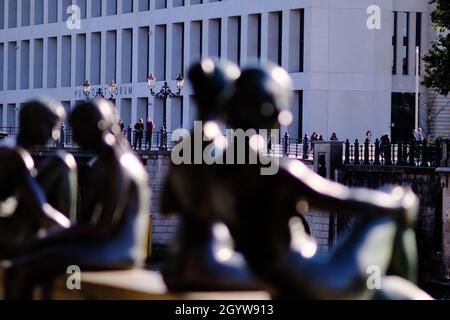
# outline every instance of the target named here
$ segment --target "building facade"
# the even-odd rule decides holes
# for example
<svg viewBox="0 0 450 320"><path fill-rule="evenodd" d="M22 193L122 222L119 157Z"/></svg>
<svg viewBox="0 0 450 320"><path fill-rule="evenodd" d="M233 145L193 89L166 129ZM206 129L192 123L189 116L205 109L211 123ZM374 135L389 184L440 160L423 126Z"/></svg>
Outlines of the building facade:
<svg viewBox="0 0 450 320"><path fill-rule="evenodd" d="M314 131L321 133L326 140L335 131L339 138L362 139L367 129L371 129L375 138L387 132L398 137L408 134L414 124L415 60L415 47L419 46L421 54L426 53L433 35L430 29L428 0L143 0L0 0L0 127L14 127L18 125L18 111L23 102L36 95L48 95L62 101L68 112L79 100L84 100L83 84L87 79L92 86L92 95L101 87L109 98L108 85L113 79L118 85L113 97L118 113L126 125L133 124L139 118L153 117L158 130L163 122L163 100L151 98L146 77L153 72L158 79L155 91L166 81L175 92L178 74L186 74L191 63L207 56L218 56L230 59L243 67L251 61L259 60L275 62L288 70L294 80L293 123L288 129L291 138L299 138ZM166 106L168 130L191 127L196 115L191 88L187 82L181 97L168 100ZM426 105L428 94L421 86L421 106ZM421 107L421 120L425 115L425 108Z"/></svg>

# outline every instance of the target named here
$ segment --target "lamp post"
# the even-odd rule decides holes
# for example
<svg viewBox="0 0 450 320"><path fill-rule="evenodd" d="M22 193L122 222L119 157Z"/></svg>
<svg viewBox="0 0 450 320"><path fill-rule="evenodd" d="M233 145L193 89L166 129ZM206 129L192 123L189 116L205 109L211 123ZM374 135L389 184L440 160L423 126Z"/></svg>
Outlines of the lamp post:
<svg viewBox="0 0 450 320"><path fill-rule="evenodd" d="M168 82L164 82L164 84L161 88L159 92L154 92L155 85L157 78L152 72L148 77L148 84L152 97L163 99L164 104L163 109L163 125L167 130L167 115L166 104L167 98L173 98L181 96L181 91L184 86L184 77L180 74L176 80L177 92L173 93L167 83Z"/></svg>
<svg viewBox="0 0 450 320"><path fill-rule="evenodd" d="M83 85L83 92L85 96L85 97L87 101L90 97L91 90L91 86L89 82L88 83L87 79ZM105 98L104 95L102 88L98 88L95 94L95 97L98 97Z"/></svg>
<svg viewBox="0 0 450 320"><path fill-rule="evenodd" d="M113 79L109 85L109 90L111 97L110 95L110 100L113 101L117 86L114 80Z"/></svg>
<svg viewBox="0 0 450 320"><path fill-rule="evenodd" d="M86 100L88 100L90 95L91 90L91 86L87 80L86 80L83 85L83 92L85 96Z"/></svg>

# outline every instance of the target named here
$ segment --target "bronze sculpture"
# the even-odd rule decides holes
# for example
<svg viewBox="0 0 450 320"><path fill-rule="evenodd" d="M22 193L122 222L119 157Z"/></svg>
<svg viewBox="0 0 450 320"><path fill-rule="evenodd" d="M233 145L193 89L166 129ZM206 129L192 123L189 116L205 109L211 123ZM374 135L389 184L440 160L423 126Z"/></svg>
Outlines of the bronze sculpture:
<svg viewBox="0 0 450 320"><path fill-rule="evenodd" d="M25 103L21 108L19 117L20 121L19 133L15 147L3 147L0 152L1 172L0 179L3 191L0 201L9 205L3 205L0 214L0 256L4 259L12 256L40 232L53 227L70 227L70 221L61 214L74 217L76 205L76 163L72 156L62 152L50 156L46 162L36 168L29 152L34 148L46 145L58 130L58 126L62 121L65 115L64 107L59 103L47 98L39 98Z"/></svg>
<svg viewBox="0 0 450 320"><path fill-rule="evenodd" d="M428 295L406 280L415 281L416 258L413 228L417 211L417 199L411 191L398 187L385 192L362 189L350 189L344 186L324 179L296 160L281 160L279 172L271 175L260 175L265 162L264 148L256 148L249 142L253 138L249 136L245 143L246 156L256 153L261 161L255 164L222 166L222 179L229 189L221 194L223 202L232 204L224 217L236 242L236 247L246 258L252 271L272 288L273 295L278 298L335 299L428 299ZM290 93L292 89L290 76L280 67L268 66L250 68L244 71L236 82L236 91L225 112L230 128L247 130L255 129L253 136L258 136L258 130L278 128L281 120L288 119ZM299 212L310 207L341 212L351 212L363 216L362 220L332 253L324 257L318 254L313 242L302 230L300 221L291 220ZM381 288L369 288L370 268L378 268L382 277ZM237 148L236 143L227 147L227 153Z"/></svg>
<svg viewBox="0 0 450 320"><path fill-rule="evenodd" d="M53 233L44 238L32 243L27 252L15 258L5 273L5 291L7 299L30 299L33 286L66 271L69 266L76 265L83 271L92 270L119 270L142 266L145 260L149 212L149 193L145 168L131 151L120 146L111 131L116 131L116 122L113 107L109 101L99 99L81 103L74 109L69 118L75 139L82 148L93 151L98 157L90 173L97 186L87 200L91 218L90 224L76 225L69 229Z"/></svg>
<svg viewBox="0 0 450 320"><path fill-rule="evenodd" d="M198 150L202 155L206 146L211 142L207 131L207 127L220 127L220 121L219 117L226 101L232 93L232 83L238 77L240 72L238 67L229 61L205 59L190 68L189 77L194 90L198 113L198 119L203 122L198 122L193 130L183 138L182 144L191 152L185 163L171 166L167 180L164 186L161 205L163 214L170 214L179 213L181 221L177 239L162 272L166 283L171 290L247 290L260 288L255 279L249 272L242 256L234 251L228 231L225 225L219 223L218 212L221 206L220 199L215 198L216 190L222 184L215 175L216 167L196 162L194 135L199 135L203 141Z"/></svg>

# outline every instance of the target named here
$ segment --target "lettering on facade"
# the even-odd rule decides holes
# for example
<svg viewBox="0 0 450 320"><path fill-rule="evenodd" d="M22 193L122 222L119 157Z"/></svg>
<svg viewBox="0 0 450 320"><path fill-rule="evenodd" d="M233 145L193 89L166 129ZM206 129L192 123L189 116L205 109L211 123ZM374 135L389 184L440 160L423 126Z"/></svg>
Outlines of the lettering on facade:
<svg viewBox="0 0 450 320"><path fill-rule="evenodd" d="M125 96L129 96L133 94L133 86L117 86L114 95L115 99L116 97ZM110 94L108 86L98 86L96 87L91 87L90 96L91 97L95 97L95 96L98 91L98 89L102 89L103 93L106 98L109 98L111 94ZM82 88L80 89L75 89L74 93L74 97L78 99L79 98L85 98L85 94Z"/></svg>

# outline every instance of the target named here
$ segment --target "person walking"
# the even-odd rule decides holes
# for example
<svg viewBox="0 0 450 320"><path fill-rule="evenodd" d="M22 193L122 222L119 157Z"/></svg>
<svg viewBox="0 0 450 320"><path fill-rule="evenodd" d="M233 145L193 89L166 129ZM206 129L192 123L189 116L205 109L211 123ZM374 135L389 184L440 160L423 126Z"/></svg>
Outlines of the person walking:
<svg viewBox="0 0 450 320"><path fill-rule="evenodd" d="M127 140L131 148L132 144L132 127L130 123L127 128L127 133L126 131L127 136Z"/></svg>
<svg viewBox="0 0 450 320"><path fill-rule="evenodd" d="M142 118L140 118L136 124L134 126L135 135L134 140L134 149L137 150L137 149L141 150L142 148L142 144L144 128L144 122Z"/></svg>
<svg viewBox="0 0 450 320"><path fill-rule="evenodd" d="M415 133L415 137L417 142L422 142L424 138L422 129L420 128L418 128Z"/></svg>
<svg viewBox="0 0 450 320"><path fill-rule="evenodd" d="M338 141L338 140L337 136L335 132L333 132L331 136L330 141Z"/></svg>
<svg viewBox="0 0 450 320"><path fill-rule="evenodd" d="M150 117L147 119L146 128L146 146L148 150L151 150L152 144L152 140L153 130L155 129L155 125L152 119Z"/></svg>
<svg viewBox="0 0 450 320"><path fill-rule="evenodd" d="M372 133L370 129L367 129L365 135L365 141L368 141L370 144L372 137Z"/></svg>

